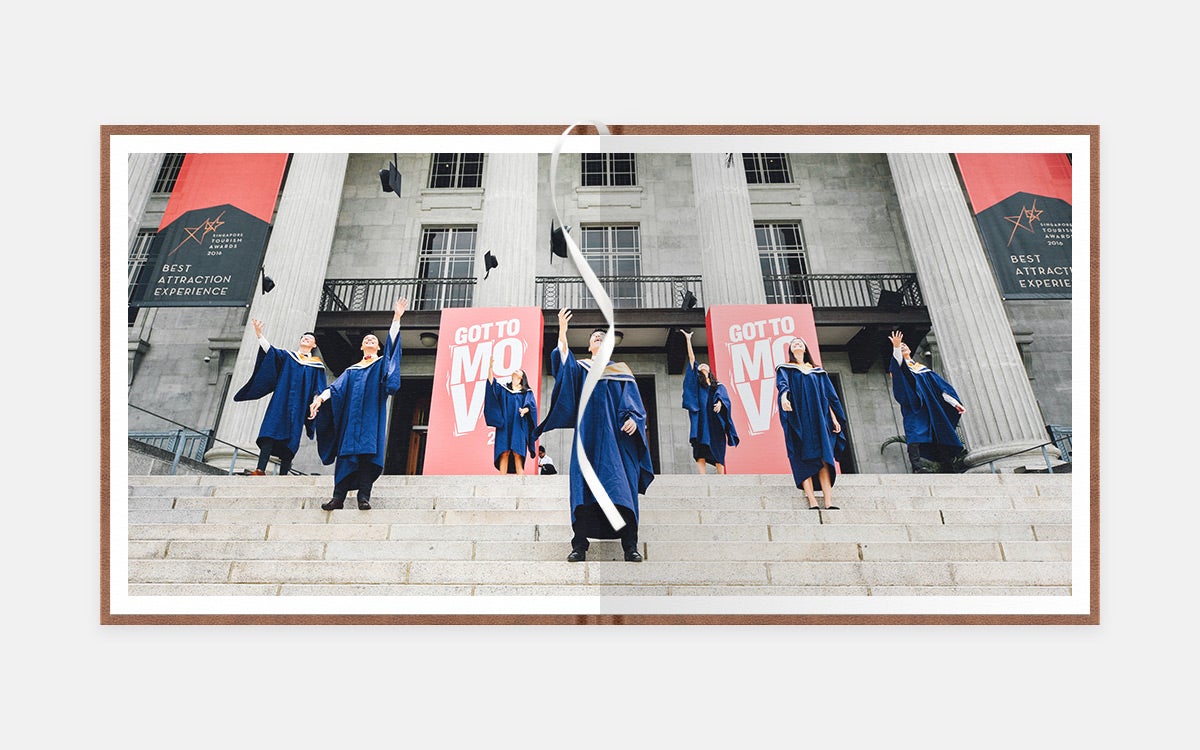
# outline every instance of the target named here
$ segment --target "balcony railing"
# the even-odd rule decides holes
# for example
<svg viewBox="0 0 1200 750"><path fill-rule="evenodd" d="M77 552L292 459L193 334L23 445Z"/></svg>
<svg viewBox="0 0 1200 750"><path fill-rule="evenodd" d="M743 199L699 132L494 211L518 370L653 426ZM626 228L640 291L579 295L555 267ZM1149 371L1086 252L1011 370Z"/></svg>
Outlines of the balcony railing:
<svg viewBox="0 0 1200 750"><path fill-rule="evenodd" d="M809 304L818 308L870 308L894 306L923 307L924 303L915 274L805 274L801 275L777 275L763 276L768 304Z"/></svg>
<svg viewBox="0 0 1200 750"><path fill-rule="evenodd" d="M319 312L370 312L391 310L397 299L408 298L410 310L440 310L446 308L471 307L475 283L475 279L451 278L393 278L389 279L328 279L324 282Z"/></svg>
<svg viewBox="0 0 1200 750"><path fill-rule="evenodd" d="M767 304L810 304L817 308L925 307L925 303L915 274L798 274L763 276ZM391 310L396 298L409 298L411 310L436 310L471 306L476 282L472 279L395 278L391 279L329 279L324 282L320 312L375 312ZM695 297L697 309L705 306L701 275L683 276L603 276L597 277L617 309L681 309L689 293ZM577 276L539 276L535 278L537 303L545 310L571 309L595 309L597 305L583 279Z"/></svg>
<svg viewBox="0 0 1200 750"><path fill-rule="evenodd" d="M611 299L615 309L678 309L683 307L689 292L695 297L695 306L703 308L702 276L598 276L602 287ZM577 276L536 277L536 296L543 310L555 310L563 308L582 309L595 309L597 304L582 278Z"/></svg>

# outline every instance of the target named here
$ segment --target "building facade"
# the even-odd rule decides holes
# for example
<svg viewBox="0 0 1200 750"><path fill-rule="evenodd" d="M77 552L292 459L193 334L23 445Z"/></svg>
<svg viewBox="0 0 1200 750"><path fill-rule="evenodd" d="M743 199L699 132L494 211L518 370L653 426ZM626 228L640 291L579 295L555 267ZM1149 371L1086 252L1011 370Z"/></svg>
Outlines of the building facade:
<svg viewBox="0 0 1200 750"><path fill-rule="evenodd" d="M551 185L551 155L509 153L295 154L289 156L262 265L276 285L244 308L129 307L129 431L149 435L185 426L210 436L199 451L214 466L247 466L266 403L231 400L253 369L257 345L250 318L263 320L270 343L291 349L302 332L313 330L332 377L358 358L357 344L364 330L385 333L396 297L411 300L401 333L405 350L402 392L392 400L387 474L420 473L435 364L430 334L437 333L441 310L453 307L536 307L544 310L546 353L556 341L555 312L565 306L577 311L571 343L581 353L587 332L604 321L571 262L549 252L554 206L612 300L621 340L614 355L635 371L650 415L652 453L659 473L694 473L681 390L685 355L679 328L693 329L697 360L708 361L705 308L716 305L810 304L824 366L832 374L848 413L850 444L842 469L862 473L907 473L903 446L883 446L904 428L887 378L888 332L901 327L916 354L954 383L968 408L960 427L971 465L986 471L993 461L1045 444L1047 424L1071 424L1071 299L1006 299L1001 295L953 154L753 154L689 153L562 154ZM136 154L129 161L130 288L145 265L183 154ZM542 441L561 468L569 459L571 435L558 430ZM312 441L305 441L293 469L324 474ZM382 189L380 170L393 161L403 179L399 194ZM554 385L544 364L543 400ZM485 277L484 253L500 263Z"/></svg>

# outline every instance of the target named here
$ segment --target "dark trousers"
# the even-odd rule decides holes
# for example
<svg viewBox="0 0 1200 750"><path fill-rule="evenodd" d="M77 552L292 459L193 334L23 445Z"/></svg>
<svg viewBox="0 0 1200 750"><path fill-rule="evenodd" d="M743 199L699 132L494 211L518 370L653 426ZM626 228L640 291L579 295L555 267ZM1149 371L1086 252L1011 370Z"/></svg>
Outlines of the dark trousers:
<svg viewBox="0 0 1200 750"><path fill-rule="evenodd" d="M921 466L921 454L920 452L921 444L915 443L907 443L907 450L911 467L915 470Z"/></svg>
<svg viewBox="0 0 1200 750"><path fill-rule="evenodd" d="M333 491L333 500L344 500L350 490L357 488L357 500L366 500L370 498L374 483L382 473L382 468L363 457L360 461L357 469L349 474L346 478L335 484Z"/></svg>
<svg viewBox="0 0 1200 750"><path fill-rule="evenodd" d="M598 504L580 505L576 510L574 523L572 523L573 535L571 542L572 550L585 553L590 547L589 537L599 539L619 538L624 552L637 551L638 541L637 522L634 518L631 510L622 506L616 507L626 523L619 532L614 532L607 518Z"/></svg>
<svg viewBox="0 0 1200 750"><path fill-rule="evenodd" d="M267 438L263 438L260 443L260 453L257 466L258 470L265 471L269 463L271 457L275 452L275 447L279 442ZM294 456L280 456L280 464L279 475L286 475L290 472Z"/></svg>

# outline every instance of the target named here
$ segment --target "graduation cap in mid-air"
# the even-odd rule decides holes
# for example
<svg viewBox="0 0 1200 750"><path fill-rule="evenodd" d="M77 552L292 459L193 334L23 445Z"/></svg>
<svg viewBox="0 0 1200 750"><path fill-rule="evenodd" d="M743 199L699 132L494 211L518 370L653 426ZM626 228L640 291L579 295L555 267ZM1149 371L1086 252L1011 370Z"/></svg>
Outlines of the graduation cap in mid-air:
<svg viewBox="0 0 1200 750"><path fill-rule="evenodd" d="M272 291L275 286L275 282L270 277L266 275L264 270L262 274L261 288L264 295Z"/></svg>
<svg viewBox="0 0 1200 750"><path fill-rule="evenodd" d="M401 176L396 165L396 161L392 161L387 168L379 170L379 175L383 192L394 192L398 198L401 193ZM398 157L394 154L394 158L398 161Z"/></svg>
<svg viewBox="0 0 1200 750"><path fill-rule="evenodd" d="M685 290L680 307L685 310L691 310L697 305L697 299L694 293L689 290Z"/></svg>
<svg viewBox="0 0 1200 750"><path fill-rule="evenodd" d="M490 251L486 251L484 255L485 274L484 279L486 279L491 269L498 267L498 261Z"/></svg>
<svg viewBox="0 0 1200 750"><path fill-rule="evenodd" d="M556 228L552 220L551 229L551 249L552 255L551 262L555 255L564 258L568 258L568 252L565 235L565 231L569 231L570 227Z"/></svg>

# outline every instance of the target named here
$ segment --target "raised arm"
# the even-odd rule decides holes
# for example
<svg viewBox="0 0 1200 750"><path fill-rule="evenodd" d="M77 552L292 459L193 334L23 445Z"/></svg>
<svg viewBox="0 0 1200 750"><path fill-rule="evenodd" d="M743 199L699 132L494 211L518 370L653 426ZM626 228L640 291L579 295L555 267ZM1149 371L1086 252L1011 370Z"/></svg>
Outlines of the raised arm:
<svg viewBox="0 0 1200 750"><path fill-rule="evenodd" d="M256 319L252 319L252 323L260 346L264 351L269 351L270 347L269 343L265 338L264 333L265 327L261 320Z"/></svg>
<svg viewBox="0 0 1200 750"><path fill-rule="evenodd" d="M563 308L558 313L558 347L560 351L561 361L565 363L568 350L567 337L567 333L572 313L569 309Z"/></svg>
<svg viewBox="0 0 1200 750"><path fill-rule="evenodd" d="M680 329L685 338L689 364L691 366L695 366L695 357L692 342L692 338L693 332L689 330L684 330Z"/></svg>
<svg viewBox="0 0 1200 750"><path fill-rule="evenodd" d="M399 325L402 317L408 306L408 302L406 298L399 298L394 305L394 313L392 322L389 331L389 338L393 340L397 338L399 331Z"/></svg>
<svg viewBox="0 0 1200 750"><path fill-rule="evenodd" d="M893 347L893 355L896 360L902 364L903 364L903 356L900 348L903 341L903 335L901 331L893 330L890 336L888 337Z"/></svg>

